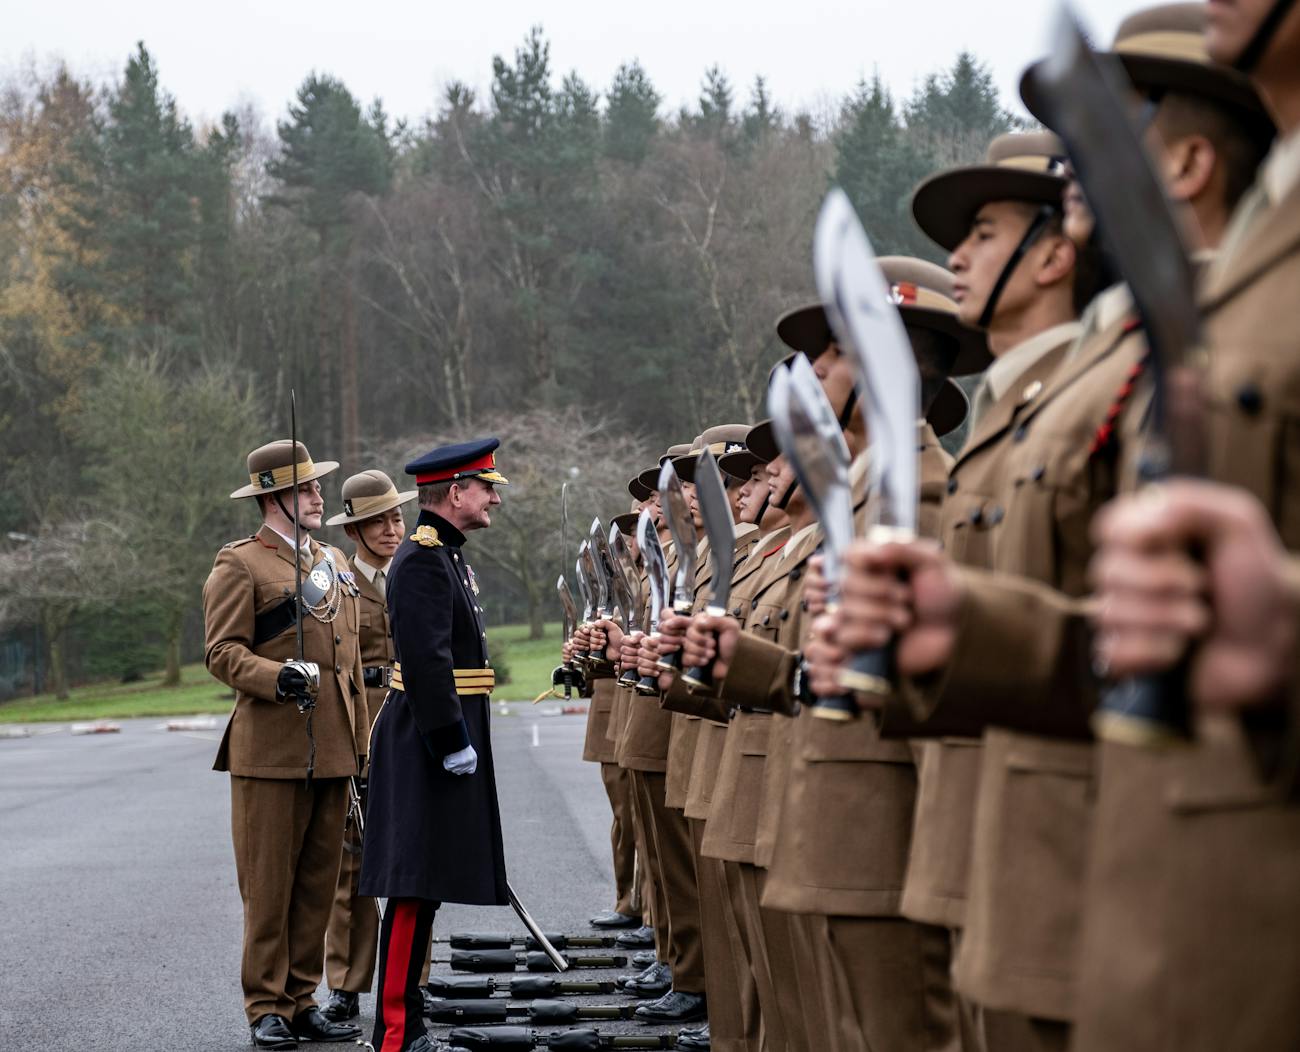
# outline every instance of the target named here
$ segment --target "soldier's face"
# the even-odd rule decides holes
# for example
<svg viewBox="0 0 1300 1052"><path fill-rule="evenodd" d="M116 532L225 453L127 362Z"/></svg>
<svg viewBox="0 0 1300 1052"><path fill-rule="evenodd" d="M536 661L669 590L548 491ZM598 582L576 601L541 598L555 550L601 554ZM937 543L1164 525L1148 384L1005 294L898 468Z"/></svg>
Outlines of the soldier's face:
<svg viewBox="0 0 1300 1052"><path fill-rule="evenodd" d="M298 488L298 516L301 529L310 531L321 528L325 504L319 482L313 481L301 483ZM285 492L284 505L288 510L289 516L293 516L293 494L291 490Z"/></svg>
<svg viewBox="0 0 1300 1052"><path fill-rule="evenodd" d="M823 353L814 360L813 367L830 404L837 414L841 413L849 398L854 384L854 365L849 355L843 352L837 343L831 342Z"/></svg>
<svg viewBox="0 0 1300 1052"><path fill-rule="evenodd" d="M751 470L750 478L740 486L738 493L738 507L737 518L741 521L757 524L759 511L768 495L768 490L764 465L756 465Z"/></svg>
<svg viewBox="0 0 1300 1052"><path fill-rule="evenodd" d="M696 529L699 530L703 528L703 523L700 511L696 487L693 483L682 482L682 489Z"/></svg>
<svg viewBox="0 0 1300 1052"><path fill-rule="evenodd" d="M968 234L949 257L948 265L955 275L954 298L959 303L959 318L968 325L977 324L1004 268L1033 221L1032 208L1017 202L986 203L976 214ZM1032 255L1045 239L1040 238L1011 275L999 298L995 317L1015 309L1034 291Z"/></svg>
<svg viewBox="0 0 1300 1052"><path fill-rule="evenodd" d="M402 542L405 530L404 518L400 508L395 508L383 514L364 521L357 526L357 530L365 544L372 552L384 559L391 559Z"/></svg>
<svg viewBox="0 0 1300 1052"><path fill-rule="evenodd" d="M458 527L463 531L489 527L491 523L490 510L502 502L492 483L476 478L471 480L464 488L457 486L452 489L452 502L458 513Z"/></svg>
<svg viewBox="0 0 1300 1052"><path fill-rule="evenodd" d="M1272 8L1276 0L1209 0L1207 7L1206 44L1209 55L1215 62L1231 64L1241 55ZM1286 76L1294 84L1295 64L1300 61L1300 7L1293 7L1278 28L1253 74L1261 81L1271 82L1277 77Z"/></svg>

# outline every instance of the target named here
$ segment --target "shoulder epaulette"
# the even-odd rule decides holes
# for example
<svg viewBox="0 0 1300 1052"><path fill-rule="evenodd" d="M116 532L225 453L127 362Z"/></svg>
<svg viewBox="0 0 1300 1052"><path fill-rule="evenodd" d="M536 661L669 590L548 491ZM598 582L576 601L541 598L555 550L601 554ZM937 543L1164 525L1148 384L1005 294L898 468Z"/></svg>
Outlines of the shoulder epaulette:
<svg viewBox="0 0 1300 1052"><path fill-rule="evenodd" d="M256 535L251 535L247 537L237 539L228 543L223 546L226 549L233 549L247 544L256 539Z"/></svg>
<svg viewBox="0 0 1300 1052"><path fill-rule="evenodd" d="M444 546L435 527L428 525L418 526L411 538L418 544L425 547L435 547Z"/></svg>

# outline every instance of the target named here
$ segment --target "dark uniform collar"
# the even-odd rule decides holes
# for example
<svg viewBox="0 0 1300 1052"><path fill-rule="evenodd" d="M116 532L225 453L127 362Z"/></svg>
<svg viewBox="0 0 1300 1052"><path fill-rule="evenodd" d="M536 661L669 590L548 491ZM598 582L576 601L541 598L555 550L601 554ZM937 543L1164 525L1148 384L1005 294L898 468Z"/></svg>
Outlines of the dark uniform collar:
<svg viewBox="0 0 1300 1052"><path fill-rule="evenodd" d="M434 512L421 507L417 520L416 526L430 526L437 530L439 537L445 545L459 548L464 545L466 538L462 532L442 517Z"/></svg>

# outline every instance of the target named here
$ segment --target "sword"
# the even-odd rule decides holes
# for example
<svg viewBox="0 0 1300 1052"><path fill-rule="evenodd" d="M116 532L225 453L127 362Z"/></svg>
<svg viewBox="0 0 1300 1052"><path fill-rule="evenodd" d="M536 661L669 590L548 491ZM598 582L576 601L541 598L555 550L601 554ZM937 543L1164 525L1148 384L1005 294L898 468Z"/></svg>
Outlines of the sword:
<svg viewBox="0 0 1300 1052"><path fill-rule="evenodd" d="M850 455L839 422L807 358L797 355L788 370L777 370L768 389L768 409L778 445L790 462L800 486L822 526L824 571L828 589L827 608L832 611L838 604L843 555L854 535L852 491L849 476ZM814 699L813 712L823 707L833 708L838 719L841 713L856 714L858 708L850 696Z"/></svg>
<svg viewBox="0 0 1300 1052"><path fill-rule="evenodd" d="M873 495L867 537L872 540L911 540L915 535L918 500L917 422L920 417L920 381L911 345L867 236L842 189L830 191L820 212L814 236L814 271L827 314L840 343L853 353L871 448L869 483ZM841 674L842 686L867 693L889 694L893 675L893 643L878 650L856 654ZM853 718L859 710L849 697L828 700L814 708L814 715L841 720Z"/></svg>
<svg viewBox="0 0 1300 1052"><path fill-rule="evenodd" d="M669 601L670 584L666 561L652 515L644 509L638 518L637 531L638 542L646 566L650 592L650 635L653 640L659 637L659 624L663 608ZM641 678L634 687L637 693L646 696L657 695L658 685L655 677L647 675Z"/></svg>
<svg viewBox="0 0 1300 1052"><path fill-rule="evenodd" d="M303 592L301 558L300 511L296 416L296 392L292 387L290 392L291 412L291 475L293 494L294 560L295 572L295 658L291 663L305 679L305 690L294 699L300 712L305 714L309 751L306 772L306 785L309 790L313 780L316 751L313 722L316 695L319 689L320 675L319 664L305 661L303 626Z"/></svg>
<svg viewBox="0 0 1300 1052"><path fill-rule="evenodd" d="M594 589L585 564L587 543L583 541L578 548L578 557L575 563L576 578L580 594L583 600L584 606L582 617L582 624L590 621L594 615ZM582 662L589 662L591 657L590 651L575 651L575 659Z"/></svg>
<svg viewBox="0 0 1300 1052"><path fill-rule="evenodd" d="M672 604L674 613L687 617L693 609L692 589L697 563L697 536L693 520L681 484L671 460L666 460L660 473L658 486L661 498L661 506L666 517L677 556L677 569L673 585ZM675 671L681 667L681 651L677 650L658 658L657 665L665 671Z"/></svg>
<svg viewBox="0 0 1300 1052"><path fill-rule="evenodd" d="M506 887L510 904L542 951L550 960L556 970L562 973L568 970L570 966L569 961L558 952L533 919L507 880Z"/></svg>
<svg viewBox="0 0 1300 1052"><path fill-rule="evenodd" d="M734 518L716 460L712 452L706 448L702 451L695 473L696 492L705 531L709 544L709 557L712 569L711 594L706 610L709 615L719 617L726 616L735 555L736 537ZM711 665L687 670L682 677L690 690L712 690L713 679Z"/></svg>
<svg viewBox="0 0 1300 1052"><path fill-rule="evenodd" d="M615 577L621 579L623 596L627 602L624 619L626 632L633 632L634 618L643 607L641 583L634 566L631 553L618 526L611 526L609 536L609 549L615 572ZM630 668L623 671L619 678L619 683L624 686L632 687L637 680L635 669Z"/></svg>
<svg viewBox="0 0 1300 1052"><path fill-rule="evenodd" d="M606 617L606 605L608 601L605 583L597 568L596 555L590 541L584 541L579 547L579 565L586 580L587 587L591 594L594 607L589 622L600 620ZM586 662L592 666L603 666L607 663L602 650L588 650L586 656Z"/></svg>
<svg viewBox="0 0 1300 1052"><path fill-rule="evenodd" d="M563 635L566 642L571 639L576 627L577 617L575 605L564 575L558 577L556 587L563 607ZM565 700L572 698L573 670L571 661L564 661L552 674L552 686L557 685L557 677L563 684Z"/></svg>
<svg viewBox="0 0 1300 1052"><path fill-rule="evenodd" d="M608 548L599 518L594 518L589 531L588 549L597 596L597 618L614 620L614 609L618 601L615 595L614 581L609 564ZM593 653L592 660L603 668L610 667L610 662L605 656L605 647Z"/></svg>
<svg viewBox="0 0 1300 1052"><path fill-rule="evenodd" d="M1153 386L1150 426L1139 467L1142 478L1150 483L1173 474L1203 474L1205 461L1202 387L1203 355L1193 267L1162 184L1121 101L1126 82L1089 47L1067 5L1061 6L1056 27L1056 43L1041 72L1040 82L1053 125L1069 148L1071 161L1102 236L1129 287L1146 335ZM1186 695L1187 656L1171 670L1117 684L1104 691L1092 722L1099 737L1137 745L1183 740L1191 736L1190 711Z"/></svg>

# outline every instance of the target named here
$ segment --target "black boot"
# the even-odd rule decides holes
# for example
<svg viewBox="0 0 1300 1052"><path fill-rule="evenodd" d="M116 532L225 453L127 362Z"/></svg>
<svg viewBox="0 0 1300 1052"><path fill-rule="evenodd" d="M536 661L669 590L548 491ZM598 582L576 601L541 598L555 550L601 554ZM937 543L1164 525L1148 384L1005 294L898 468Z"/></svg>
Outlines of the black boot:
<svg viewBox="0 0 1300 1052"><path fill-rule="evenodd" d="M353 1042L362 1035L359 1026L348 1023L333 1022L324 1016L320 1009L313 1007L298 1014L291 1023L291 1030L299 1040L325 1043L338 1042Z"/></svg>
<svg viewBox="0 0 1300 1052"><path fill-rule="evenodd" d="M654 928L647 926L642 926L622 933L615 938L618 946L629 949L654 948Z"/></svg>
<svg viewBox="0 0 1300 1052"><path fill-rule="evenodd" d="M326 1003L321 1009L321 1014L328 1020L332 1022L343 1022L355 1018L359 1015L359 993L339 990L332 990Z"/></svg>
<svg viewBox="0 0 1300 1052"><path fill-rule="evenodd" d="M679 1032L675 1048L690 1050L690 1052L707 1052L711 1049L710 1041L709 1026L707 1022L698 1028L684 1028Z"/></svg>
<svg viewBox="0 0 1300 1052"><path fill-rule="evenodd" d="M284 1017L274 1014L269 1014L261 1017L251 1025L251 1037L253 1045L260 1049L285 1050L298 1049L298 1044Z"/></svg>
<svg viewBox="0 0 1300 1052"><path fill-rule="evenodd" d="M634 996L654 998L662 996L671 990L672 982L671 969L665 964L656 962L640 974L626 979L621 986L623 992Z"/></svg>
<svg viewBox="0 0 1300 1052"><path fill-rule="evenodd" d="M592 927L606 929L636 928L641 922L641 918L634 915L625 914L612 910L608 910L600 913L590 918L589 922Z"/></svg>
<svg viewBox="0 0 1300 1052"><path fill-rule="evenodd" d="M634 1014L638 1021L650 1024L678 1024L707 1019L707 1007L704 995L673 990L658 999L638 1008Z"/></svg>

